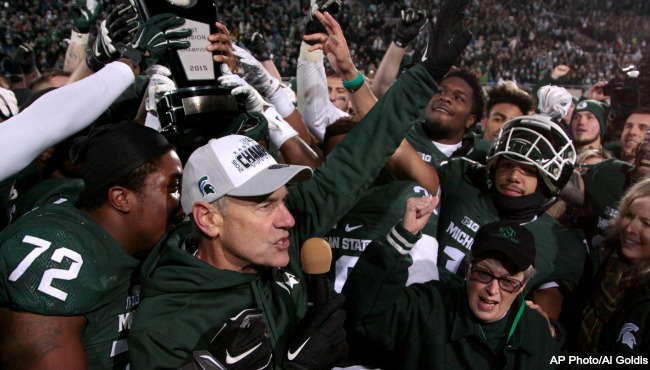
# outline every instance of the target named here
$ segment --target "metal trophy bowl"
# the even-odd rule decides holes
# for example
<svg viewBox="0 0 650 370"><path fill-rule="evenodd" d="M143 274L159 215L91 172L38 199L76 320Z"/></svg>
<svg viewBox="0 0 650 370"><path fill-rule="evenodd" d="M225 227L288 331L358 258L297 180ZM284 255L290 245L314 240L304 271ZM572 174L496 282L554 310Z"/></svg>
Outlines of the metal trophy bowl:
<svg viewBox="0 0 650 370"><path fill-rule="evenodd" d="M214 62L211 53L206 50L209 34L218 32L216 26L218 5L216 0L137 0L138 11L141 17L145 20L154 15L162 13L172 13L186 19L186 23L181 27L192 29L192 35L185 39L192 44L187 49L169 52L159 62L169 68L178 88L165 94L157 105L158 116L165 136L175 145L182 159L187 158L195 148L206 143L209 139L220 136L221 132L240 114L246 112L244 103L230 94L232 89L218 86L217 79L221 74L220 63Z"/></svg>

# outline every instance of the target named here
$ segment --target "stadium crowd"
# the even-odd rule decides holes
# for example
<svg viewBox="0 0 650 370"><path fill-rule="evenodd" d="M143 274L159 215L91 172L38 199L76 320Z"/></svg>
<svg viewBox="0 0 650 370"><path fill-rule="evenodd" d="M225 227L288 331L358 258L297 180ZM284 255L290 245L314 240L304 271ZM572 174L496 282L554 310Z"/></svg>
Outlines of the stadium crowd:
<svg viewBox="0 0 650 370"><path fill-rule="evenodd" d="M365 1L313 0L243 1L161 0L144 4L128 0L20 1L2 3L0 30L4 36L0 66L0 325L0 369L290 369L582 369L586 365L647 367L650 362L650 105L649 4L631 0L517 1L441 0ZM213 29L200 24L217 10Z"/></svg>
<svg viewBox="0 0 650 370"><path fill-rule="evenodd" d="M480 75L482 83L493 83L501 79L511 79L523 84L535 84L541 75L559 64L569 65L573 72L561 81L566 84L587 88L598 81L611 79L621 67L638 63L650 37L650 26L647 21L650 11L650 3L639 1L578 0L574 1L547 0L523 1L477 0L470 3L471 27L475 37L463 56L462 65ZM218 2L221 19L230 29L235 39L251 30L264 34L275 63L282 76L288 78L295 76L300 40L305 24L302 15L309 4L309 1L287 0L274 1L266 0L247 1L225 0ZM0 34L5 36L2 44L5 55L10 56L15 48L15 37L19 36L38 51L37 65L42 71L53 67L62 68L67 44L71 29L69 3L50 0L17 0L5 3L0 15ZM345 1L339 19L346 32L353 57L365 74L372 77L390 42L401 11L407 7L422 9L437 5L440 1ZM415 41L404 63L419 59L419 52L426 41L426 35L420 35ZM5 67L5 73L16 73L9 67Z"/></svg>

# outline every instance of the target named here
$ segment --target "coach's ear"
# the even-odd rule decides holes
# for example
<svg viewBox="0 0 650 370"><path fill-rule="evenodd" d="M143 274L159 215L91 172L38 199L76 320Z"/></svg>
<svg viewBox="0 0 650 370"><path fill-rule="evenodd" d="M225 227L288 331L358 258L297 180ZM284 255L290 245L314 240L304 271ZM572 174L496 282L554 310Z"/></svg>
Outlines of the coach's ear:
<svg viewBox="0 0 650 370"><path fill-rule="evenodd" d="M223 223L223 216L217 208L206 202L199 201L195 203L192 208L192 216L197 226L202 233L211 238L218 236Z"/></svg>

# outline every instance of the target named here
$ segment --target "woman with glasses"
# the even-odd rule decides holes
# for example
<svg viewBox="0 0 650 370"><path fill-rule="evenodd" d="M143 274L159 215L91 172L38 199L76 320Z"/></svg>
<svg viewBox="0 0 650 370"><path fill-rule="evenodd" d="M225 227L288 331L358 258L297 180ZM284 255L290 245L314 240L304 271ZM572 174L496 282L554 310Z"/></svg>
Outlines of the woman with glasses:
<svg viewBox="0 0 650 370"><path fill-rule="evenodd" d="M354 342L370 342L379 351L389 352L393 362L367 365L390 369L540 369L556 367L559 345L550 333L548 319L525 303L522 292L534 272L536 249L533 235L517 223L500 221L484 225L478 230L467 261L469 265L465 283L457 285L436 280L405 287L410 261L408 251L419 238L421 229L429 217L436 202L429 198L410 198L407 202L402 223L396 225L386 237L375 241L367 247L348 279L343 291L347 299L348 341L351 347L350 355L354 357Z"/></svg>

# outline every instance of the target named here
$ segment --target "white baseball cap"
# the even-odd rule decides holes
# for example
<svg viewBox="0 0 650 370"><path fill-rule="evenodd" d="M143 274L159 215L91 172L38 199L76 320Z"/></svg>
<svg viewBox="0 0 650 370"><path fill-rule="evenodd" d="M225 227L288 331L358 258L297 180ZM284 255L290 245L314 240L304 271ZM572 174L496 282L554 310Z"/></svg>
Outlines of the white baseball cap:
<svg viewBox="0 0 650 370"><path fill-rule="evenodd" d="M312 175L311 167L285 164L278 164L274 158L255 140L241 135L229 135L218 139L212 139L205 145L195 150L189 158L183 170L182 196L181 201L184 213L191 214L194 203L199 201L212 202L226 195L237 196L258 196L272 193L284 185L291 182L300 182L310 179Z"/></svg>

